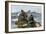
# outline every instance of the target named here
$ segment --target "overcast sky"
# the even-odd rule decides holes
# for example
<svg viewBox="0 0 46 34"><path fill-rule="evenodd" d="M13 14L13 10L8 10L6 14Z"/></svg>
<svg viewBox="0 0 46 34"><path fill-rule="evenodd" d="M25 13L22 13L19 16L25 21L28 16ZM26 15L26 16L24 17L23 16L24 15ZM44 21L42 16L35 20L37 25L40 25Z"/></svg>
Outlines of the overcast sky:
<svg viewBox="0 0 46 34"><path fill-rule="evenodd" d="M34 12L41 13L42 9L42 7L40 6L36 6L24 5L13 5L12 4L11 9L13 13L23 10L26 11L31 10L29 11Z"/></svg>

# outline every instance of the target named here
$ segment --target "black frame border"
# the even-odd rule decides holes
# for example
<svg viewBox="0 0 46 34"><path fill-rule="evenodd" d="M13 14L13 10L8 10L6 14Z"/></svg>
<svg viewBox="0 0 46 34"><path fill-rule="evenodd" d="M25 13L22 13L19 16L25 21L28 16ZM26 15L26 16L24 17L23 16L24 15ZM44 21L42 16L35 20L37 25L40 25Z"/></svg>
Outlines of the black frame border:
<svg viewBox="0 0 46 34"><path fill-rule="evenodd" d="M5 33L16 33L27 32L34 32L45 31L45 3L35 2L31 2L19 1L5 1ZM8 6L9 8L8 4L9 2L18 3L25 3L36 4L43 4L44 6L44 29L42 30L34 30L30 31L32 30L28 31L19 31L9 32L8 29L9 31L8 26L8 17L9 19L8 14Z"/></svg>

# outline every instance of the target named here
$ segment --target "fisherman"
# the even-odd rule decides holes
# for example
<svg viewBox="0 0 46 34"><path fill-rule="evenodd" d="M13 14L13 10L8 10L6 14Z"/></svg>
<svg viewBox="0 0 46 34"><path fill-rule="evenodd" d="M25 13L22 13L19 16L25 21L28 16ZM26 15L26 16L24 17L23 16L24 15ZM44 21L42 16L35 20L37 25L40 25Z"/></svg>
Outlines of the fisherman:
<svg viewBox="0 0 46 34"><path fill-rule="evenodd" d="M25 13L22 9L21 12L18 18L18 20L17 24L19 28L22 28L27 27L27 22L28 24L27 17L26 11Z"/></svg>
<svg viewBox="0 0 46 34"><path fill-rule="evenodd" d="M29 18L29 21L28 22L30 27L36 27L34 20L34 18L32 14L31 15Z"/></svg>

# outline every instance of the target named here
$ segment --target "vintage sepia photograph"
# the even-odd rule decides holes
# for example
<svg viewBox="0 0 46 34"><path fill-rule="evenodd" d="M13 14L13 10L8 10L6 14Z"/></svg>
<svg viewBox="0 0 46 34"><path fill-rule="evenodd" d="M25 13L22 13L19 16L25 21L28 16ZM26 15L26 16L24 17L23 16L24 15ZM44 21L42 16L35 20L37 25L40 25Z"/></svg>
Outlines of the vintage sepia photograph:
<svg viewBox="0 0 46 34"><path fill-rule="evenodd" d="M44 24L45 26L44 21L44 3L37 3L33 2L35 3L31 2L18 2L14 1L12 2L6 2L6 8L8 9L4 9L9 13L7 13L8 17L6 19L8 18L8 23L6 24L9 24L5 27L8 27L8 31L10 32L14 32L19 31L17 32L21 31L23 32L26 31L24 32L29 31L41 31L39 30L43 31L42 30L44 31L44 26L45 28ZM6 16L6 15L5 14L5 16Z"/></svg>

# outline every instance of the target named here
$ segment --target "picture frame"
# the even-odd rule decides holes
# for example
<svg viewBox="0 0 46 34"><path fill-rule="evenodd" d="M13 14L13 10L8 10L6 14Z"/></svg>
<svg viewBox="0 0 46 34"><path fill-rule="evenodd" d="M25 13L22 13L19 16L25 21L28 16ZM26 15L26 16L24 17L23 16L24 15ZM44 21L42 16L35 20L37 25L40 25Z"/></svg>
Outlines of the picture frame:
<svg viewBox="0 0 46 34"><path fill-rule="evenodd" d="M19 33L19 32L37 32L37 31L45 31L45 3L40 3L41 2L5 1L5 31L6 33ZM14 23L16 20L14 15L19 14L22 11L23 12L23 11L26 11L27 14L30 14L30 10L31 10L31 14L34 16L33 18L31 17L29 18L27 17L26 19L27 19L27 22L26 23L28 26L25 27L22 27L23 25L21 25L21 27L20 27L19 23L20 21L19 20L21 20L21 18L19 17L20 19L17 18L19 22L17 22L17 26L15 25L16 23ZM36 26L34 24L32 25L33 24L29 25L29 23L30 21L29 20L30 18L32 18L32 20L35 20L36 19L36 22L38 21L39 24L41 22L41 24L40 24L41 26L40 27L33 27ZM39 26L37 23L35 24ZM26 16L24 12L24 15ZM30 23L33 23L34 21ZM13 27L13 25L15 26ZM18 14L17 11L18 11ZM21 11L19 12L19 11ZM37 16L37 15L39 15ZM38 12L37 11L38 11ZM15 13L16 13L16 14ZM14 16L14 17L13 16ZM28 19L27 19L28 18ZM34 18L34 19L33 19ZM24 20L25 21L25 20ZM13 23L12 22L13 22ZM27 24L28 23L28 24ZM19 26L18 25L19 25ZM25 25L24 25L25 26ZM33 26L34 25L34 26ZM18 26L18 27L17 26ZM31 28L30 28L31 27Z"/></svg>

